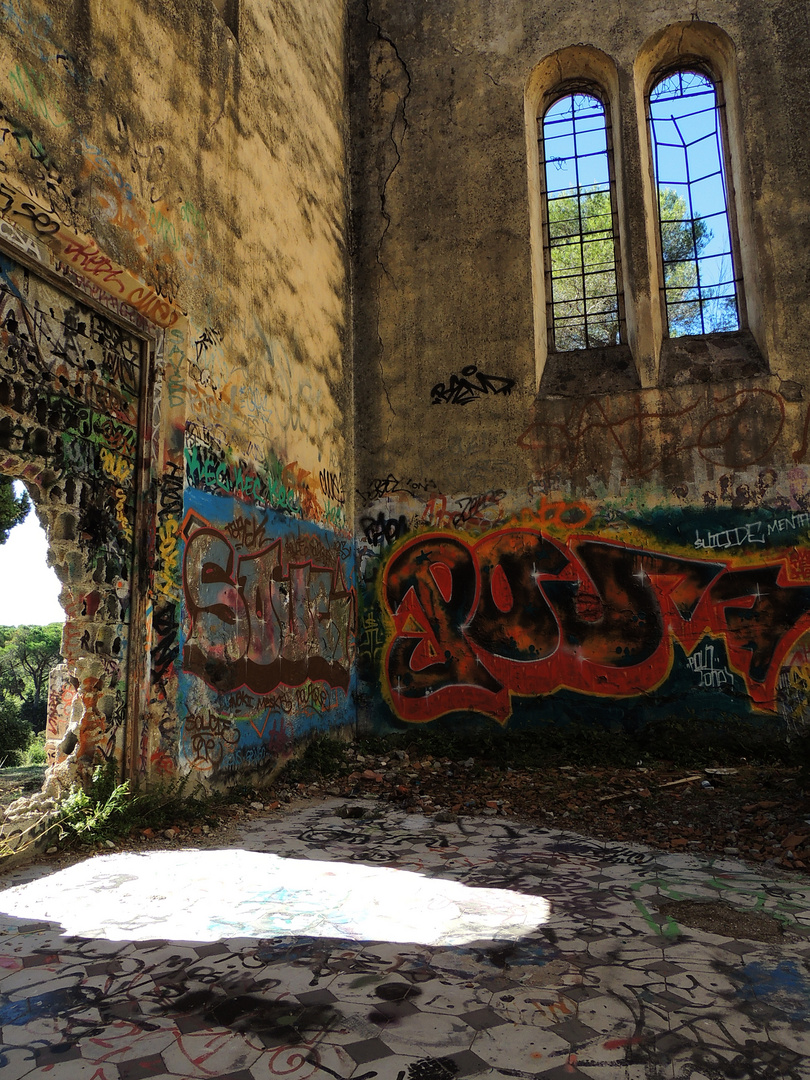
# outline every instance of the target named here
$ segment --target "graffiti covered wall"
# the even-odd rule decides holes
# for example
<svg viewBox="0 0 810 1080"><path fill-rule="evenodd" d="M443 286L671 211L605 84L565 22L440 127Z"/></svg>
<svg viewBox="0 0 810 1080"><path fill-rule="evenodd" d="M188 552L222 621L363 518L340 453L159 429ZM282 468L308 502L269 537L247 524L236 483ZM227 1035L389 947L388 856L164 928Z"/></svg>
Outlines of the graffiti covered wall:
<svg viewBox="0 0 810 1080"><path fill-rule="evenodd" d="M96 759L122 758L127 697L136 502L137 449L140 431L142 338L0 254L0 473L24 482L50 538L51 560L63 587L61 600L67 616L62 639L63 662L53 677L47 734L50 763L64 760L70 754L85 767Z"/></svg>
<svg viewBox="0 0 810 1080"><path fill-rule="evenodd" d="M429 524L436 498L424 501L422 526L416 513L392 516L367 534L360 555L364 587L359 654L364 677L381 688L374 723L424 723L447 717L451 723L478 716L502 725L589 718L609 723L638 724L687 709L708 716L783 715L806 681L807 648L810 643L810 511L798 503L754 508L660 506L635 511L617 501L536 498L520 511L510 515L505 492L487 502L497 512L468 526L461 508L437 530ZM476 500L454 500L469 507Z"/></svg>
<svg viewBox="0 0 810 1080"><path fill-rule="evenodd" d="M190 770L202 780L231 780L266 763L311 729L349 725L355 616L351 530L351 373L347 359L348 291L344 0L228 6L185 0L169 7L128 0L0 0L0 255L22 268L3 284L2 332L6 355L0 414L3 473L33 484L64 589L68 619L62 648L68 668L50 685L49 728L66 783L107 756L131 777L162 780ZM232 551L236 608L205 599L227 566ZM200 521L221 540L203 559ZM29 297L39 279L49 284L45 306ZM226 646L217 646L231 617L238 628ZM79 655L87 670L70 667Z"/></svg>
<svg viewBox="0 0 810 1080"><path fill-rule="evenodd" d="M515 698L532 700L537 719L564 715L572 694L562 706L556 700L564 690L591 700L641 702L641 711L666 708L678 698L696 708L775 712L783 679L807 648L803 636L810 626L810 557L801 545L810 530L809 512L761 511L756 515L707 511L639 515L595 513L585 502L541 503L540 510L473 539L463 532L422 531L397 546L380 568L364 626L361 655L379 663L385 695L396 718L420 724L451 713L478 713L504 725L513 715Z"/></svg>
<svg viewBox="0 0 810 1080"><path fill-rule="evenodd" d="M521 493L497 487L471 495L439 495L436 477L420 472L389 473L358 490L362 595L360 669L371 688L369 718L374 725L482 720L503 725L579 720L636 727L652 719L691 712L718 723L728 714L774 725L804 722L808 705L807 651L810 639L810 477L806 463L808 406L794 395L785 396L772 379L755 383L632 393L577 401L538 399L516 444L533 476Z"/></svg>
<svg viewBox="0 0 810 1080"><path fill-rule="evenodd" d="M182 527L182 577L186 616L181 639L181 690L186 702L180 738L181 760L197 772L215 777L274 762L277 754L302 736L353 722L353 701L356 606L352 542L308 522L293 520L276 511L249 506L237 499L191 491Z"/></svg>
<svg viewBox="0 0 810 1080"><path fill-rule="evenodd" d="M789 151L781 119L790 114L795 71L806 72L809 40L778 0L769 6L773 24L755 24L743 0L671 5L636 4L619 19L581 4L478 4L465 0L407 10L386 0L357 1L352 35L354 152L355 276L365 303L355 307L358 579L361 597L358 656L365 721L380 731L412 724L527 726L570 721L636 728L658 718L694 715L719 726L730 714L776 730L810 717L806 660L810 626L810 512L808 458L810 380L806 287L810 253L800 206L807 168L807 149ZM723 90L728 203L738 234L733 255L740 329L667 336L646 94L661 71L706 71ZM575 152L560 135L560 156L541 160L544 115L567 95L588 92L603 103L610 126L612 202L626 319L612 346L555 352L549 288L551 234L545 189L559 197L576 187ZM580 294L573 295L568 317L586 314Z"/></svg>
<svg viewBox="0 0 810 1080"><path fill-rule="evenodd" d="M516 725L580 717L630 724L678 708L770 719L801 713L807 696L810 385L806 291L810 260L803 213L810 130L794 106L810 45L787 0L772 0L767 32L742 0L672 1L663 24L660 5L637 4L618 21L579 5L461 0L413 5L367 0L225 4L180 0L168 7L130 0L0 0L0 256L13 264L2 294L7 376L0 401L3 472L40 485L53 555L72 542L79 554L62 559L68 585L94 559L92 580L70 595L65 646L105 672L79 709L71 674L51 688L54 743L80 715L88 718L66 760L110 754L129 775L156 778L189 771L212 783L267 767L296 739L316 730L464 721ZM689 57L723 83L742 317L738 332L665 337L643 96L656 72ZM548 352L537 165L538 116L570 78L600 81L600 95L611 102L626 339L584 357ZM545 68L561 72L563 51L572 71L540 88ZM139 370L115 335L138 342Z"/></svg>

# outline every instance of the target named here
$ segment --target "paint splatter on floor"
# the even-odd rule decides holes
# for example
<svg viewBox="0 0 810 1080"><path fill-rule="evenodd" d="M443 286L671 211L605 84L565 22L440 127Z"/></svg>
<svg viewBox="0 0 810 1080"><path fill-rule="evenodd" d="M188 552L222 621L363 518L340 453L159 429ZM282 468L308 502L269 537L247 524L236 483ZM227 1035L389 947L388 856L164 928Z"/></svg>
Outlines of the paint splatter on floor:
<svg viewBox="0 0 810 1080"><path fill-rule="evenodd" d="M105 855L58 871L38 866L7 874L0 896L0 1066L4 1080L39 1076L60 1080L129 1080L136 1077L215 1077L227 1080L445 1080L472 1076L596 1080L733 1080L808 1080L810 1074L810 880L775 881L738 862L661 853L488 818L445 825L391 810L370 820L338 818L333 803L251 823L242 833L239 849ZM665 904L686 899L776 918L784 931L776 941L762 942L683 926Z"/></svg>

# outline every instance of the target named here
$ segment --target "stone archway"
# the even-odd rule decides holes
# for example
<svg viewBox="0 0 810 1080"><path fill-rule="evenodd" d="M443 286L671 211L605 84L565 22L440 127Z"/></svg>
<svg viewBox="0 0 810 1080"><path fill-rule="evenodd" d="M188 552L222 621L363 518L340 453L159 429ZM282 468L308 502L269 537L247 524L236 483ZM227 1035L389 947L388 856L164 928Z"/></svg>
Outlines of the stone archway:
<svg viewBox="0 0 810 1080"><path fill-rule="evenodd" d="M40 802L44 808L59 790L101 761L123 761L128 710L128 662L133 633L130 619L134 564L144 340L115 319L0 253L0 474L23 480L49 539L49 560L62 584L61 601L67 615L62 640L63 661L53 672L50 689L47 732L50 772Z"/></svg>

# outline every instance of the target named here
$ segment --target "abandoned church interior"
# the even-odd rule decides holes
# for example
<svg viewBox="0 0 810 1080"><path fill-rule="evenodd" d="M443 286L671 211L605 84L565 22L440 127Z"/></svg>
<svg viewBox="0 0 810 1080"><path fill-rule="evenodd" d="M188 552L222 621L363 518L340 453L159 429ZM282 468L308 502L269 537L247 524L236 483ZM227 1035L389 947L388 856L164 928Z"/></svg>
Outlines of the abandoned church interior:
<svg viewBox="0 0 810 1080"><path fill-rule="evenodd" d="M810 696L810 207L810 112L806 106L810 13L800 0L604 0L266 0L2 0L0 124L0 474L23 481L47 534L66 616L61 662L50 678L47 786L3 826L23 836L26 818L103 760L141 782L189 775L213 787L261 777L314 733L392 732L419 723L473 731L492 726L541 731L551 723L638 728L683 709L714 724L804 725Z"/></svg>

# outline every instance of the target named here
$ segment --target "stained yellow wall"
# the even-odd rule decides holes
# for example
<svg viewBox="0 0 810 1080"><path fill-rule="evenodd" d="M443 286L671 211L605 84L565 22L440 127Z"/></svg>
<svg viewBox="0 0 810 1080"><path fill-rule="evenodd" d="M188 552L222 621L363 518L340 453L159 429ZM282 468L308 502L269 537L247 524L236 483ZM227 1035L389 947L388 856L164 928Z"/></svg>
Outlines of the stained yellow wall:
<svg viewBox="0 0 810 1080"><path fill-rule="evenodd" d="M192 767L206 780L246 735L222 718L232 705L216 697L219 677L207 671L180 687L186 640L195 633L186 602L189 585L183 577L184 525L195 495L217 509L216 524L241 553L282 535L299 545L284 560L306 559L296 522L305 528L311 561L324 563L334 543L346 551L353 469L348 262L348 108L346 96L346 16L344 0L258 2L216 5L209 0L2 0L0 44L0 183L0 234L6 248L69 289L134 324L151 353L137 478L140 483L132 636L116 677L136 679L123 755L126 769L147 775ZM69 666L103 662L74 625L103 618L87 614L92 581L65 571L63 599L69 622L64 651ZM255 698L242 708L251 740L266 743L268 702ZM300 670L292 720L279 738L295 735L295 717L318 720ZM70 740L57 750L67 725L80 729L89 706L56 725L52 750L73 765ZM94 740L78 740L86 767L116 721L103 712ZM349 601L340 600L341 682L348 670ZM341 723L354 715L341 690ZM317 654L320 640L311 628L308 655ZM52 533L52 555L68 558ZM8 471L17 474L23 466L9 458ZM345 572L335 555L335 582ZM320 599L317 618L329 622ZM255 627L249 648L258 656Z"/></svg>

